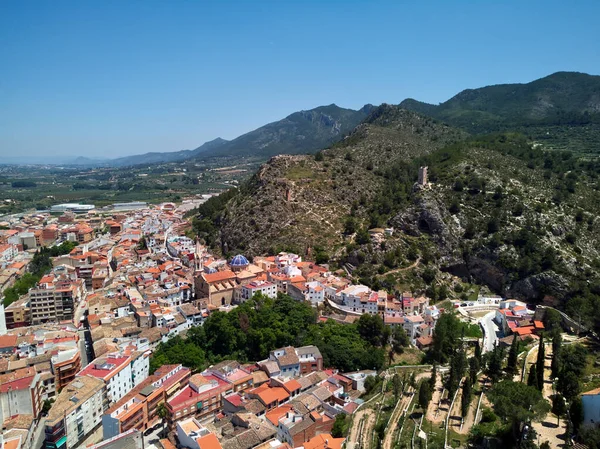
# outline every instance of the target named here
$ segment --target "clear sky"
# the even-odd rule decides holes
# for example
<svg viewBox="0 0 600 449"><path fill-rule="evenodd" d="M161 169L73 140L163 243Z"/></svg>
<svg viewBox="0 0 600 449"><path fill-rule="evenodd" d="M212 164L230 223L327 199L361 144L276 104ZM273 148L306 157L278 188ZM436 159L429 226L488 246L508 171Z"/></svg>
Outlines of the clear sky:
<svg viewBox="0 0 600 449"><path fill-rule="evenodd" d="M356 109L367 103L397 103L408 97L435 103L444 101L463 89L507 82L527 82L561 70L600 74L600 1L452 1L252 0L238 1L169 0L35 1L4 0L0 2L0 159L15 157L44 160L69 155L110 157L154 151L191 149L218 136L229 139L300 110L332 103Z"/></svg>

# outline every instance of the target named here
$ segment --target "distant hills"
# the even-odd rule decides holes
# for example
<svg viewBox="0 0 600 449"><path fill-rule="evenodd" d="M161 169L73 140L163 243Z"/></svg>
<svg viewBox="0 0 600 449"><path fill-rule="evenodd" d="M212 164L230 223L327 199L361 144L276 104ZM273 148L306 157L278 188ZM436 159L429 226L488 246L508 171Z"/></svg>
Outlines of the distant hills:
<svg viewBox="0 0 600 449"><path fill-rule="evenodd" d="M193 150L184 150L172 152L151 152L143 154L124 157L105 161L105 165L116 166L123 166L160 163L177 162L191 159L215 150L229 142L226 140L221 138L217 138L206 143Z"/></svg>
<svg viewBox="0 0 600 449"><path fill-rule="evenodd" d="M439 105L430 104L409 98L400 103L400 107L438 120L473 134L478 134L511 130L521 132L553 149L563 149L587 153L600 153L600 77L576 72L558 72L526 84L504 84L465 90ZM176 162L209 157L252 157L265 160L277 154L299 154L313 152L329 146L342 138L368 117L375 107L368 104L358 110L346 109L333 104L304 111L295 112L281 120L267 124L229 141L219 138L207 142L195 149L170 152L155 152L129 156L108 160L98 160L81 157L70 163L77 165L127 166L131 165Z"/></svg>
<svg viewBox="0 0 600 449"><path fill-rule="evenodd" d="M229 141L219 138L207 142L195 149L170 152L153 152L107 160L97 160L80 157L70 163L77 165L98 165L119 167L133 165L175 162L211 157L252 157L265 160L276 154L299 154L316 151L338 141L367 117L375 107L369 104L358 110L347 109L332 104L304 111L295 112L281 120L270 123Z"/></svg>

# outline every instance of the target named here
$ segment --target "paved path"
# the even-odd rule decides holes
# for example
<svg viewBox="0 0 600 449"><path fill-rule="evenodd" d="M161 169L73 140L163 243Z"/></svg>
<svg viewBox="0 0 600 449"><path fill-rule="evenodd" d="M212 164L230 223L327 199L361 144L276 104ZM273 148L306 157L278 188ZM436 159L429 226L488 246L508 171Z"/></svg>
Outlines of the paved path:
<svg viewBox="0 0 600 449"><path fill-rule="evenodd" d="M484 335L482 352L489 352L493 350L498 340L498 336L500 332L499 328L493 320L496 312L492 311L484 316L480 321L484 331Z"/></svg>

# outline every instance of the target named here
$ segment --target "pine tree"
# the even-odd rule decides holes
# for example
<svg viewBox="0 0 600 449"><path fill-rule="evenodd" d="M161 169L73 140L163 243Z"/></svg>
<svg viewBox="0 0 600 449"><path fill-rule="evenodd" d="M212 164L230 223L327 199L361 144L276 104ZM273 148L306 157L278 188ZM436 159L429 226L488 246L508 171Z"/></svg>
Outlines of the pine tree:
<svg viewBox="0 0 600 449"><path fill-rule="evenodd" d="M544 339L541 335L538 350L538 355L536 364L537 382L536 386L541 392L543 389L544 380L545 362L545 350Z"/></svg>
<svg viewBox="0 0 600 449"><path fill-rule="evenodd" d="M537 378L537 371L536 366L534 363L531 367L527 380L527 385L529 386L533 386L537 388L538 383Z"/></svg>
<svg viewBox="0 0 600 449"><path fill-rule="evenodd" d="M472 357L469 361L470 368L469 371L470 380L472 385L475 385L477 380L477 375L480 369L480 366L479 361L476 357Z"/></svg>
<svg viewBox="0 0 600 449"><path fill-rule="evenodd" d="M464 419L467 416L472 397L472 391L470 379L471 378L467 377L463 385L461 404L461 415Z"/></svg>
<svg viewBox="0 0 600 449"><path fill-rule="evenodd" d="M424 380L420 386L418 398L419 405L423 410L425 414L427 408L432 396L432 393L430 389L430 384L428 380Z"/></svg>
<svg viewBox="0 0 600 449"><path fill-rule="evenodd" d="M558 376L560 369L560 355L562 340L560 333L556 332L553 336L552 343L552 353L551 374L551 378L554 379Z"/></svg>
<svg viewBox="0 0 600 449"><path fill-rule="evenodd" d="M429 381L430 385L430 389L432 392L435 391L435 387L437 378L437 366L438 365L434 364L432 369L432 373L430 378Z"/></svg>
<svg viewBox="0 0 600 449"><path fill-rule="evenodd" d="M478 359L480 365L481 365L481 361L482 355L480 344L478 339L476 342L475 349L474 357L477 359Z"/></svg>
<svg viewBox="0 0 600 449"><path fill-rule="evenodd" d="M518 347L518 339L516 334L514 336L509 352L507 362L506 371L509 375L513 376L517 369Z"/></svg>

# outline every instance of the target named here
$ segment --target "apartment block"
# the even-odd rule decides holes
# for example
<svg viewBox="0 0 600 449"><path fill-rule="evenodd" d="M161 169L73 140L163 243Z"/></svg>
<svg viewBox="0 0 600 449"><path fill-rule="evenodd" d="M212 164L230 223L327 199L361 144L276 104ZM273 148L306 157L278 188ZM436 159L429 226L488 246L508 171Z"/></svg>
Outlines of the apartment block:
<svg viewBox="0 0 600 449"><path fill-rule="evenodd" d="M133 429L143 431L155 424L159 420L158 413L158 406L168 400L187 384L191 374L190 369L179 365L165 365L157 370L155 374L146 379L125 396L106 411L102 417L103 433L104 439L111 438Z"/></svg>
<svg viewBox="0 0 600 449"><path fill-rule="evenodd" d="M80 376L63 389L52 406L46 419L45 432L45 449L63 449L76 447L101 421L104 408L104 399L105 383L100 379L90 376Z"/></svg>

